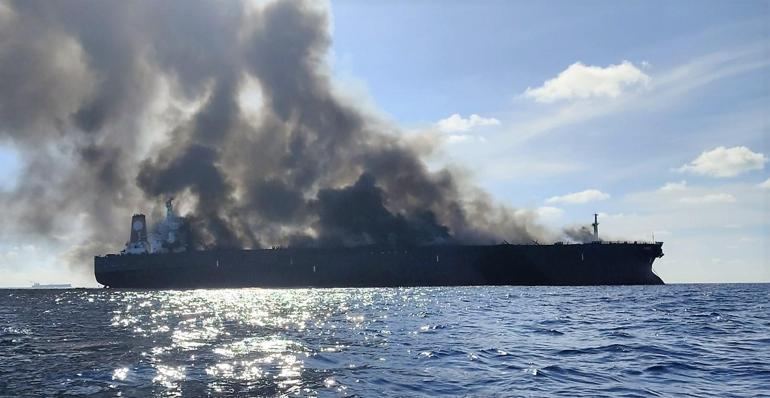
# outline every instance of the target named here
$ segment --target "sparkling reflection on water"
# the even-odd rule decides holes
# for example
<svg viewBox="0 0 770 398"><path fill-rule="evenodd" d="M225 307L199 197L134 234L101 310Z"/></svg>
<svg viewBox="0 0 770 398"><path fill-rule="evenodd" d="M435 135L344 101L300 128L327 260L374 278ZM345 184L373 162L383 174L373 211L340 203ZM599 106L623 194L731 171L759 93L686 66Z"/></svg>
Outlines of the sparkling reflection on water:
<svg viewBox="0 0 770 398"><path fill-rule="evenodd" d="M682 286L566 288L552 287L510 287L268 290L256 289L169 291L70 290L64 291L0 291L0 395L182 396L223 395L311 395L332 396L493 395L516 396L545 395L644 395L745 393L752 396L770 390L770 365L758 358L770 357L770 318L766 302L768 285Z"/></svg>
<svg viewBox="0 0 770 398"><path fill-rule="evenodd" d="M334 378L335 360L325 357L346 350L345 340L358 335L363 339L364 346L386 344L389 333L386 313L368 321L361 312L375 300L384 300L398 306L407 304L408 298L396 290L280 290L240 289L236 290L205 290L168 292L130 291L117 293L116 299L128 304L113 310L111 326L130 328L135 336L151 340L152 344L140 356L156 370L152 382L163 387L169 395L182 394L187 380L206 381L208 390L214 393L248 391L269 394L315 393L320 387L343 394L348 387ZM131 368L122 367L115 370L116 379L125 381L131 373ZM353 369L358 365L352 360L343 366ZM306 368L306 362L322 365Z"/></svg>

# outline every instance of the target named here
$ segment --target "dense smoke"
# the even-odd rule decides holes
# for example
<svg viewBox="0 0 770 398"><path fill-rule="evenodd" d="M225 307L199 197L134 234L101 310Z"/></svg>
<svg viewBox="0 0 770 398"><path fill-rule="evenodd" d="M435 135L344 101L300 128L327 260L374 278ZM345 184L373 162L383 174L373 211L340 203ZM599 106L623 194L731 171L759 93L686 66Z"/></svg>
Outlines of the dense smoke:
<svg viewBox="0 0 770 398"><path fill-rule="evenodd" d="M87 257L100 252L115 251L127 237L130 214L150 209L157 220L164 198L177 196L181 212L187 216L202 246L253 247L281 245L423 244L454 242L526 242L547 240L547 233L533 222L532 213L503 208L446 170L430 172L415 150L404 144L394 127L336 95L325 62L330 44L328 11L312 2L292 1L254 3L195 1L66 1L58 2L25 0L0 3L0 142L21 152L25 168L16 188L0 197L17 230L51 237L64 236L75 228L82 238L74 254Z"/></svg>

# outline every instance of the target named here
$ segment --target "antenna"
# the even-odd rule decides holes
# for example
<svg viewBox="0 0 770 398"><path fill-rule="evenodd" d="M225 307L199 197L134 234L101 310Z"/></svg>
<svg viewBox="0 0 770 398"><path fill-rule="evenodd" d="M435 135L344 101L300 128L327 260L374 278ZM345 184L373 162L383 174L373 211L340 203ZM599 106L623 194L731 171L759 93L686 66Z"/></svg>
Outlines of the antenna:
<svg viewBox="0 0 770 398"><path fill-rule="evenodd" d="M598 220L598 215L596 212L594 215L594 223L591 225L593 226L594 238L597 241L599 241L598 226L599 225Z"/></svg>

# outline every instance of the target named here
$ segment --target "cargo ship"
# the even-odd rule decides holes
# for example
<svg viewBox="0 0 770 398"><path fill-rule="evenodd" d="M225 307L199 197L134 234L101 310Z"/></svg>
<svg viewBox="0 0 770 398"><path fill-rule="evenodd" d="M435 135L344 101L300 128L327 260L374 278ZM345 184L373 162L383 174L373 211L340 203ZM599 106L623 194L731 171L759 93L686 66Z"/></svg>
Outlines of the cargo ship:
<svg viewBox="0 0 770 398"><path fill-rule="evenodd" d="M41 284L37 282L34 282L30 288L31 289L67 289L72 287L70 283L62 284Z"/></svg>
<svg viewBox="0 0 770 398"><path fill-rule="evenodd" d="M167 289L261 287L269 288L454 286L491 285L645 285L664 284L651 268L654 260L663 256L662 242L607 242L599 239L597 214L593 216L593 241L588 243L516 244L505 243L486 245L443 244L416 246L302 247L293 248L188 250L183 228L184 220L176 215L170 199L166 204L166 219L149 235L144 214L135 214L132 218L130 239L121 253L96 256L94 260L96 280L105 287Z"/></svg>

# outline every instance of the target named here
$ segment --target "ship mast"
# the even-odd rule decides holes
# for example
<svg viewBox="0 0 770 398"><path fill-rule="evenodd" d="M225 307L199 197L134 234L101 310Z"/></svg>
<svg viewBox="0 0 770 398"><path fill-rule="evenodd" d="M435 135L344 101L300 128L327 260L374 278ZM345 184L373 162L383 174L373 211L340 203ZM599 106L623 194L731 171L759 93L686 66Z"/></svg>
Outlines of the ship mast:
<svg viewBox="0 0 770 398"><path fill-rule="evenodd" d="M175 198L172 196L170 197L169 197L165 203L165 206L167 211L166 216L167 220L173 218L175 215L173 209L173 203L172 203Z"/></svg>
<svg viewBox="0 0 770 398"><path fill-rule="evenodd" d="M599 225L598 220L598 215L596 212L594 215L594 223L592 224L593 228L593 232L595 241L599 241L598 226Z"/></svg>

